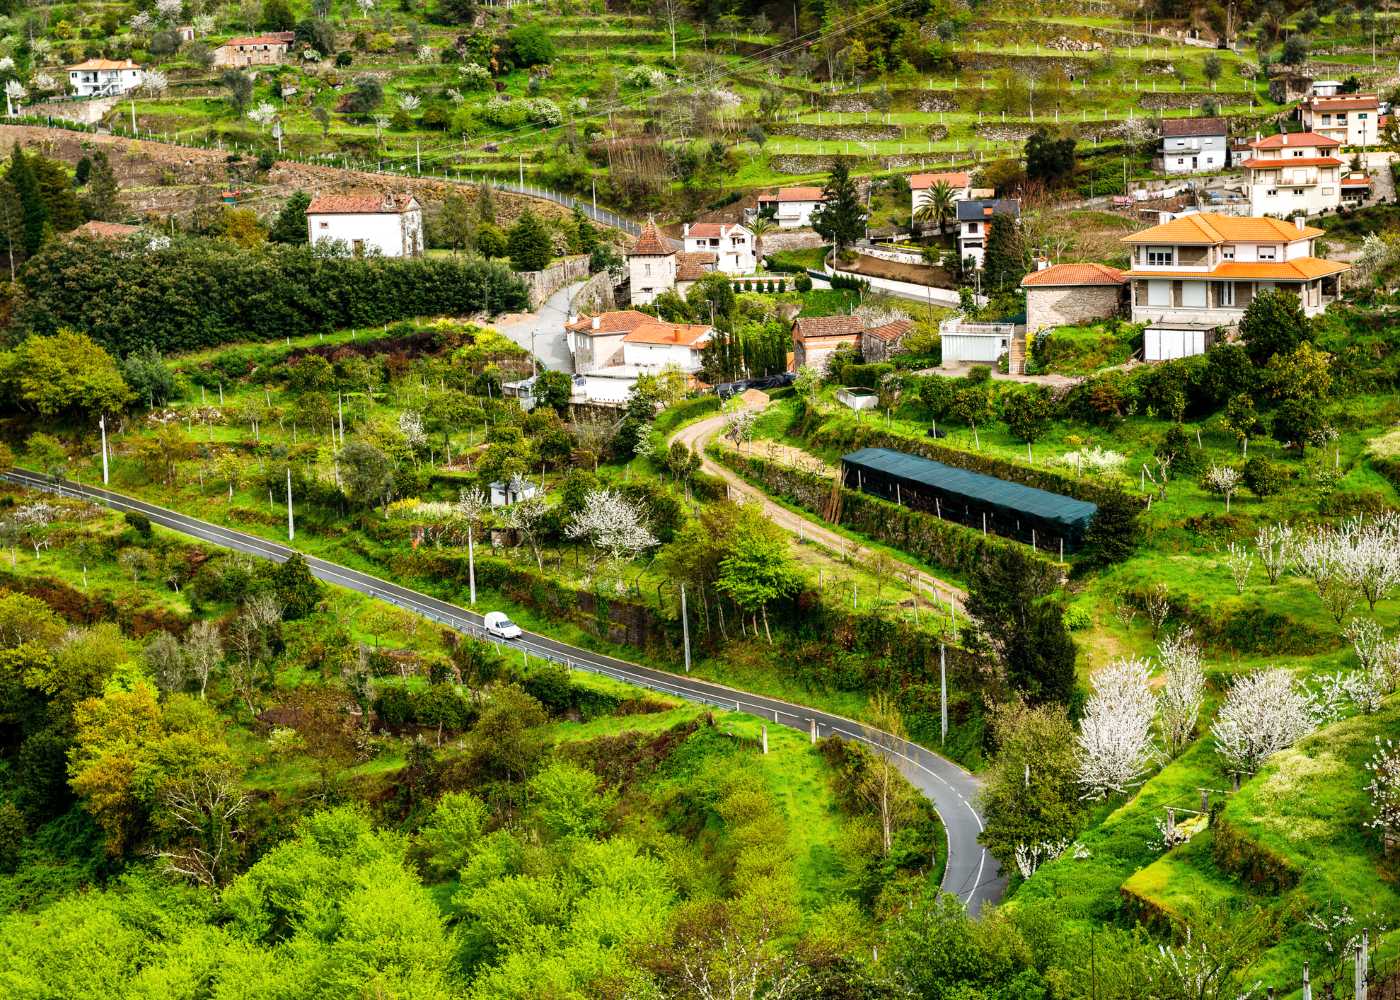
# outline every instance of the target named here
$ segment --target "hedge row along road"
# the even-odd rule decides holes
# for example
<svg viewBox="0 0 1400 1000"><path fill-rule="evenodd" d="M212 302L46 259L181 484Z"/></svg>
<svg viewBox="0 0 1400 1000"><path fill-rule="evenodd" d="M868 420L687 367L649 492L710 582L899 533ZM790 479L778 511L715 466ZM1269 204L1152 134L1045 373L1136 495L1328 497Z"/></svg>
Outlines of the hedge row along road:
<svg viewBox="0 0 1400 1000"><path fill-rule="evenodd" d="M698 703L744 712L802 731L857 740L894 759L907 778L935 805L947 832L947 862L941 888L959 897L972 913L1000 899L1006 885L997 862L977 842L984 823L975 803L981 785L975 776L950 761L912 742L880 738L879 732L844 717L760 695L631 663L527 632L520 638L500 645L531 655ZM205 542L281 563L298 551L253 535L220 526L113 492L14 469L2 477L17 485L101 504L118 511L143 514L156 524ZM315 577L331 584L344 587L405 609L472 636L489 640L480 614L370 575L302 553Z"/></svg>
<svg viewBox="0 0 1400 1000"><path fill-rule="evenodd" d="M869 566L877 556L874 550L854 542L823 524L794 512L778 503L733 471L714 461L706 452L706 447L712 438L724 430L726 415L720 414L685 426L671 437L668 444L679 442L689 447L701 460L701 471L724 480L732 495L758 502L771 521L797 538L812 541L836 554L851 552L854 559ZM902 575L907 574L938 604L962 610L966 592L916 566L900 560L894 560Z"/></svg>

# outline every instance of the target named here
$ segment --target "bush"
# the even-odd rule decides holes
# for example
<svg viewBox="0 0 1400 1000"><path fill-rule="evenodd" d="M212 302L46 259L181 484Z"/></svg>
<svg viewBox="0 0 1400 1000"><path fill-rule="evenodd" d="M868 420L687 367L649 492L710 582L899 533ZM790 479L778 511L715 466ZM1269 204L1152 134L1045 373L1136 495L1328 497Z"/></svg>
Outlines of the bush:
<svg viewBox="0 0 1400 1000"><path fill-rule="evenodd" d="M978 365L973 365L969 369L965 377L967 382L973 385L989 382L992 374L992 370L990 366Z"/></svg>
<svg viewBox="0 0 1400 1000"><path fill-rule="evenodd" d="M152 536L152 524L148 517L143 514L136 512L129 512L124 515L125 522L142 537L148 539Z"/></svg>
<svg viewBox="0 0 1400 1000"><path fill-rule="evenodd" d="M1290 476L1290 470L1261 456L1255 456L1247 461L1243 469L1243 480L1247 488L1258 497L1263 498L1279 493L1286 485Z"/></svg>

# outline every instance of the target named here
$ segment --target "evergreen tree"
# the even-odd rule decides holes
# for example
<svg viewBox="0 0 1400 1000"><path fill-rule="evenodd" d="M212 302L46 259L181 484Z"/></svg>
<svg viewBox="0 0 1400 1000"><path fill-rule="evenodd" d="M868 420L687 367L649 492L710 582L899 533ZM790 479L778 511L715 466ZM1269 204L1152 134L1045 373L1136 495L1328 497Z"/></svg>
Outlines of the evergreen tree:
<svg viewBox="0 0 1400 1000"><path fill-rule="evenodd" d="M477 204L478 218L482 223L492 224L496 222L493 187L489 182L478 186Z"/></svg>
<svg viewBox="0 0 1400 1000"><path fill-rule="evenodd" d="M1070 704L1075 687L1075 646L1063 622L1063 605L1054 594L1055 584L1052 573L1011 546L998 549L973 569L966 608L984 638L997 653L1008 682L1033 704L1052 702Z"/></svg>
<svg viewBox="0 0 1400 1000"><path fill-rule="evenodd" d="M822 237L832 242L838 253L865 235L865 215L855 183L850 177L846 165L838 161L832 170L823 191L823 204L812 214L812 227Z"/></svg>
<svg viewBox="0 0 1400 1000"><path fill-rule="evenodd" d="M88 218L103 221L118 221L126 212L120 198L120 190L115 173L105 152L99 151L94 154L89 175L88 191L83 201L83 207Z"/></svg>
<svg viewBox="0 0 1400 1000"><path fill-rule="evenodd" d="M526 209L508 233L507 250L512 270L517 272L538 271L547 267L552 257L552 241L543 223L531 210Z"/></svg>
<svg viewBox="0 0 1400 1000"><path fill-rule="evenodd" d="M17 141L13 148L7 179L13 187L19 202L22 218L20 248L25 256L33 255L43 243L48 216L36 177L31 167L29 157L25 156Z"/></svg>
<svg viewBox="0 0 1400 1000"><path fill-rule="evenodd" d="M54 232L68 232L86 221L82 208L68 172L62 163L37 154L27 158L44 204L47 220Z"/></svg>
<svg viewBox="0 0 1400 1000"><path fill-rule="evenodd" d="M0 177L0 249L7 255L10 278L14 281L16 264L22 252L24 233L24 218L23 207L14 186L8 178Z"/></svg>
<svg viewBox="0 0 1400 1000"><path fill-rule="evenodd" d="M290 621L305 617L314 610L321 597L321 586L312 575L304 556L295 554L278 566L272 573L272 582L277 598L283 609L283 618Z"/></svg>
<svg viewBox="0 0 1400 1000"><path fill-rule="evenodd" d="M92 162L91 158L87 156L83 156L77 162L75 166L74 177L74 183L76 187L81 187L87 184L90 174L92 166Z"/></svg>
<svg viewBox="0 0 1400 1000"><path fill-rule="evenodd" d="M1304 343L1312 340L1311 324L1303 311L1298 295L1269 290L1256 295L1247 307L1239 325L1239 335L1253 364L1261 367L1276 355L1287 356Z"/></svg>
<svg viewBox="0 0 1400 1000"><path fill-rule="evenodd" d="M296 23L292 13L286 0L264 0L259 27L265 31L289 31L294 30Z"/></svg>
<svg viewBox="0 0 1400 1000"><path fill-rule="evenodd" d="M1026 254L1017 223L1014 217L1006 213L998 212L993 215L987 240L984 261L984 281L987 288L995 290L1016 288L1027 271Z"/></svg>
<svg viewBox="0 0 1400 1000"><path fill-rule="evenodd" d="M1030 179L1043 181L1048 187L1056 187L1072 179L1076 163L1075 140L1072 136L1054 137L1042 127L1028 138L1025 145L1026 173Z"/></svg>
<svg viewBox="0 0 1400 1000"><path fill-rule="evenodd" d="M573 210L574 220L577 231L577 252L590 254L598 244L598 235L596 229L578 205L575 205Z"/></svg>
<svg viewBox="0 0 1400 1000"><path fill-rule="evenodd" d="M297 190L288 199L272 225L268 238L270 242L288 244L304 244L308 242L308 233L306 217L306 210L311 202L310 196L303 191Z"/></svg>

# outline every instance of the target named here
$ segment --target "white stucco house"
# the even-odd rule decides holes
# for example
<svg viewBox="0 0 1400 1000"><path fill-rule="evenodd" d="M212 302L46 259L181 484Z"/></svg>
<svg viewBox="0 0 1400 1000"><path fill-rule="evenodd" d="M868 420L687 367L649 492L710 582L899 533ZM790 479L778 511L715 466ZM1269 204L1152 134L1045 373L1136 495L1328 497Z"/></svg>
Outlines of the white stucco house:
<svg viewBox="0 0 1400 1000"><path fill-rule="evenodd" d="M76 96L81 98L118 96L139 88L144 82L144 72L142 67L130 60L110 60L93 58L66 68L70 87Z"/></svg>
<svg viewBox="0 0 1400 1000"><path fill-rule="evenodd" d="M1163 171L1176 174L1219 171L1229 166L1229 130L1227 120L1221 117L1193 117L1162 120L1160 128L1161 143L1159 153Z"/></svg>
<svg viewBox="0 0 1400 1000"><path fill-rule="evenodd" d="M748 228L739 223L699 223L686 225L683 230L684 251L691 253L702 253L707 252L715 254L717 269L726 273L738 275L752 274L757 268L754 236Z"/></svg>
<svg viewBox="0 0 1400 1000"><path fill-rule="evenodd" d="M981 269L985 256L986 245L994 219L998 216L1009 218L1014 224L1019 225L1020 199L1008 198L1004 199L972 199L957 202L956 211L959 257L965 261L970 260L976 268Z"/></svg>
<svg viewBox="0 0 1400 1000"><path fill-rule="evenodd" d="M1302 102L1298 109L1299 118L1306 131L1336 140L1345 146L1368 147L1380 141L1380 106L1379 95L1375 93L1337 94L1325 96L1314 95Z"/></svg>
<svg viewBox="0 0 1400 1000"><path fill-rule="evenodd" d="M688 375L698 372L702 366L701 353L710 341L713 331L710 326L702 324L676 324L653 320L638 326L623 337L623 365L653 374L671 366Z"/></svg>
<svg viewBox="0 0 1400 1000"><path fill-rule="evenodd" d="M909 182L911 197L911 217L916 214L921 206L930 200L930 191L939 184L946 184L950 189L955 202L967 200L973 196L971 175L966 171L935 173L919 173L909 176Z"/></svg>
<svg viewBox="0 0 1400 1000"><path fill-rule="evenodd" d="M774 221L779 228L786 229L810 227L813 213L824 203L823 189L818 186L781 187L775 194L760 195L757 201L758 213L770 211Z"/></svg>
<svg viewBox="0 0 1400 1000"><path fill-rule="evenodd" d="M309 242L342 241L357 255L379 255L387 257L414 257L422 255L424 246L421 206L411 194L366 194L324 195L314 198L306 210Z"/></svg>
<svg viewBox="0 0 1400 1000"><path fill-rule="evenodd" d="M640 326L655 322L655 318L635 310L620 310L581 315L565 325L566 342L573 359L575 373L583 374L622 363L623 337Z"/></svg>
<svg viewBox="0 0 1400 1000"><path fill-rule="evenodd" d="M1250 198L1250 215L1289 218L1297 215L1310 216L1336 210L1341 202L1341 179L1344 164L1336 155L1341 144L1338 140L1310 132L1275 135L1256 140L1249 145L1249 156L1239 165L1244 169Z"/></svg>

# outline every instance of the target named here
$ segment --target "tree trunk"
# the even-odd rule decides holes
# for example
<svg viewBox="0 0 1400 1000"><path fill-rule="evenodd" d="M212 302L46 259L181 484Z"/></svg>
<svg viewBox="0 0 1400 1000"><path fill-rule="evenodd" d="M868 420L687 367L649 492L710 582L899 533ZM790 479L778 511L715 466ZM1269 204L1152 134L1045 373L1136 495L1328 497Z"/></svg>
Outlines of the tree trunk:
<svg viewBox="0 0 1400 1000"><path fill-rule="evenodd" d="M769 645L773 644L766 611L766 603L762 607L762 613L765 636Z"/></svg>

